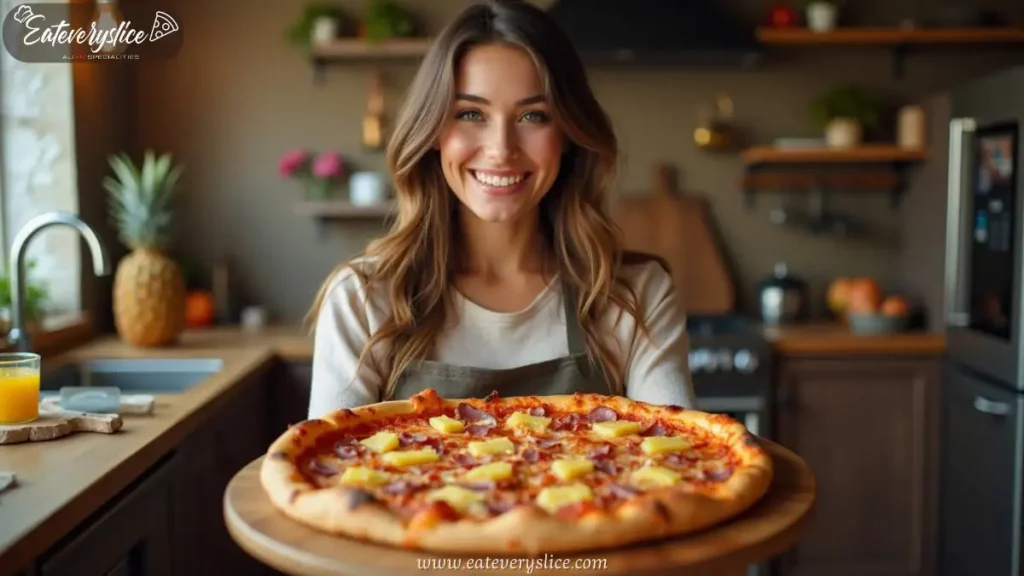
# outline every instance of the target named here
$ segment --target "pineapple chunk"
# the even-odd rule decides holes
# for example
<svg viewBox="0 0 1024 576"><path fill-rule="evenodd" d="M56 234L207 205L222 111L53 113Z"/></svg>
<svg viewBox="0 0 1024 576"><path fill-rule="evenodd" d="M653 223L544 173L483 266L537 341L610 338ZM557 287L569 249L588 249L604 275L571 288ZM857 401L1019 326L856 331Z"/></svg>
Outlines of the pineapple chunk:
<svg viewBox="0 0 1024 576"><path fill-rule="evenodd" d="M615 438L638 433L640 429L640 423L632 421L620 421L613 421L597 422L592 425L592 430L600 436L607 438Z"/></svg>
<svg viewBox="0 0 1024 576"><path fill-rule="evenodd" d="M429 424L435 429L446 434L462 432L464 428L464 423L458 420L445 415L429 418Z"/></svg>
<svg viewBox="0 0 1024 576"><path fill-rule="evenodd" d="M652 455L681 451L689 449L690 445L681 436L652 436L644 439L641 445L641 449L645 454Z"/></svg>
<svg viewBox="0 0 1024 576"><path fill-rule="evenodd" d="M396 467L401 467L417 465L432 462L438 461L439 457L436 451L433 448L428 447L417 450L413 450L394 452L388 452L381 457L385 463Z"/></svg>
<svg viewBox="0 0 1024 576"><path fill-rule="evenodd" d="M379 485L389 481L390 475L385 472L361 466L353 466L346 469L341 478L341 483L344 485L358 487L370 487Z"/></svg>
<svg viewBox="0 0 1024 576"><path fill-rule="evenodd" d="M468 451L472 456L477 457L488 455L495 455L505 453L510 453L514 452L515 448L514 444L506 437L503 437L491 440L470 442L468 446Z"/></svg>
<svg viewBox="0 0 1024 576"><path fill-rule="evenodd" d="M399 436L392 432L381 431L361 441L361 443L372 451L383 454L389 452L399 446Z"/></svg>
<svg viewBox="0 0 1024 576"><path fill-rule="evenodd" d="M560 479L564 481L568 481L587 474L593 471L594 465L592 461L580 458L573 458L571 459L560 459L553 462L551 466L552 472Z"/></svg>
<svg viewBox="0 0 1024 576"><path fill-rule="evenodd" d="M551 514L561 507L579 502L588 501L593 498L593 494L589 486L581 483L575 483L562 486L550 486L543 489L539 492L536 498L536 504Z"/></svg>
<svg viewBox="0 0 1024 576"><path fill-rule="evenodd" d="M444 501L458 511L464 513L476 504L482 503L485 497L483 493L453 485L447 485L445 487L431 491L427 496L427 501Z"/></svg>
<svg viewBox="0 0 1024 576"><path fill-rule="evenodd" d="M670 486L678 482L681 478L681 474L673 470L661 466L647 465L633 472L630 479L636 484L642 487L661 487Z"/></svg>
<svg viewBox="0 0 1024 576"><path fill-rule="evenodd" d="M513 428L532 431L542 431L547 428L552 419L548 417L534 416L524 412L515 412L506 421L507 425Z"/></svg>
<svg viewBox="0 0 1024 576"><path fill-rule="evenodd" d="M464 475L465 479L469 481L497 481L506 479L512 476L512 465L508 462L495 462L493 463L485 464L474 468Z"/></svg>

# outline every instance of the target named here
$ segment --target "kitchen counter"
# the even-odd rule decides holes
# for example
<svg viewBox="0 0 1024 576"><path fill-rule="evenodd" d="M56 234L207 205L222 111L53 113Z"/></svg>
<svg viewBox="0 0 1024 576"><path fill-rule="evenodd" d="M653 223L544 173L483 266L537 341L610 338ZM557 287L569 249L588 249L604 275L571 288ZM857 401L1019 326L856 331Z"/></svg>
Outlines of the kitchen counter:
<svg viewBox="0 0 1024 576"><path fill-rule="evenodd" d="M0 446L0 471L15 471L19 484L0 495L0 566L20 567L29 563L125 488L189 435L238 384L270 367L276 358L300 361L312 359L312 339L298 327L273 327L252 335L230 327L185 333L177 346L159 349L138 349L126 345L113 337L103 337L58 356L43 358L44 374L70 361L103 358L215 357L224 360L223 370L181 394L158 395L153 416L125 416L123 429L115 435L80 433L51 441ZM944 351L942 335L913 333L881 336L856 336L840 325L819 324L764 329L765 335L780 353L788 355L901 354L935 354Z"/></svg>
<svg viewBox="0 0 1024 576"><path fill-rule="evenodd" d="M874 335L866 335L855 333L845 326L837 323L824 322L775 327L763 327L763 335L773 346L775 353L784 356L818 356L864 354L891 355L916 354L942 354L945 350L945 342L944 335L936 332L910 331L901 333Z"/></svg>
<svg viewBox="0 0 1024 576"><path fill-rule="evenodd" d="M0 495L0 567L17 569L27 564L122 490L181 442L234 386L270 366L275 357L307 359L310 354L310 339L297 328L274 328L259 334L246 334L234 329L223 329L186 333L177 347L146 350L132 348L111 337L102 338L61 355L42 359L44 375L69 361L96 358L216 357L224 360L223 370L181 394L157 395L153 416L124 416L124 426L117 434L77 433L50 441L0 445L0 471L16 472L18 484Z"/></svg>

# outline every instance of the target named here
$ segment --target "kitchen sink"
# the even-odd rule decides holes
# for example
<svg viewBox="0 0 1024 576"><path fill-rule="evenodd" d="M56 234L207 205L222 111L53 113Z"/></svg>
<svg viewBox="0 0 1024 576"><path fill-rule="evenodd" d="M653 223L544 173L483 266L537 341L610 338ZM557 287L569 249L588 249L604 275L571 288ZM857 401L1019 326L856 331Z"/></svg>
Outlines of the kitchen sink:
<svg viewBox="0 0 1024 576"><path fill-rule="evenodd" d="M182 358L138 359L119 358L115 359L94 359L66 364L43 376L41 380L41 390L45 393L58 393L63 386L117 387L124 393L168 394L181 393L202 382L223 369L223 360L216 358Z"/></svg>

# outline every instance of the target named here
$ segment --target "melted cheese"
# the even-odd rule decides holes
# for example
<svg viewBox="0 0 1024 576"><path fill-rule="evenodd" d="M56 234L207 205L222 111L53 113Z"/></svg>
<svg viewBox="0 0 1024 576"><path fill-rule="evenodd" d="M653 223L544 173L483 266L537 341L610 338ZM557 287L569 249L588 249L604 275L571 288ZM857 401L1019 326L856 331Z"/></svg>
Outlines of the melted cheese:
<svg viewBox="0 0 1024 576"><path fill-rule="evenodd" d="M645 454L652 455L662 454L690 449L690 445L680 436L656 436L645 438L641 444L641 448Z"/></svg>
<svg viewBox="0 0 1024 576"><path fill-rule="evenodd" d="M438 461L439 456L434 449L428 447L417 450L413 450L396 452L388 452L381 457L382 461L390 465L397 467L403 467Z"/></svg>
<svg viewBox="0 0 1024 576"><path fill-rule="evenodd" d="M568 481L590 473L594 470L594 465L592 461L580 458L566 458L554 461L551 465L552 472L560 479L564 481Z"/></svg>
<svg viewBox="0 0 1024 576"><path fill-rule="evenodd" d="M598 422L593 424L591 429L600 436L606 438L612 438L625 436L638 433L640 429L640 423L632 421L609 421L605 422Z"/></svg>
<svg viewBox="0 0 1024 576"><path fill-rule="evenodd" d="M361 441L362 444L371 450L378 453L387 453L399 446L399 436L392 432L381 431Z"/></svg>
<svg viewBox="0 0 1024 576"><path fill-rule="evenodd" d="M562 486L550 486L543 489L538 493L535 501L537 505L550 513L557 511L561 507L579 502L588 501L593 498L593 494L589 486L581 483L575 483Z"/></svg>
<svg viewBox="0 0 1024 576"><path fill-rule="evenodd" d="M511 427L517 429L537 432L545 430L551 422L551 417L534 416L524 412L515 412L506 420L506 424Z"/></svg>
<svg viewBox="0 0 1024 576"><path fill-rule="evenodd" d="M507 462L495 462L493 463L485 464L474 468L464 475L465 479L471 481L500 481L511 477L513 469L511 463Z"/></svg>
<svg viewBox="0 0 1024 576"><path fill-rule="evenodd" d="M429 418L429 423L431 427L438 431L447 434L462 432L464 428L464 423L458 420L445 415Z"/></svg>
<svg viewBox="0 0 1024 576"><path fill-rule="evenodd" d="M385 472L361 466L353 466L346 469L340 480L343 485L357 487L370 487L379 485L390 481L390 475Z"/></svg>
<svg viewBox="0 0 1024 576"><path fill-rule="evenodd" d="M491 440L470 442L468 446L468 450L471 455L475 457L479 457L489 455L496 455L504 453L512 453L516 450L514 444L507 437L502 437Z"/></svg>

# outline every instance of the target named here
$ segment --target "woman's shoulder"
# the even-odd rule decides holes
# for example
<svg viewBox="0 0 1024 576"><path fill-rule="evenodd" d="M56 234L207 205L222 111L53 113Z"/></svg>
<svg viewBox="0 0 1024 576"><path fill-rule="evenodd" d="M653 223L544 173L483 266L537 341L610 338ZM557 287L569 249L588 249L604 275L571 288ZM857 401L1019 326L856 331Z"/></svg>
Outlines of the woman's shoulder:
<svg viewBox="0 0 1024 576"><path fill-rule="evenodd" d="M361 307L371 303L379 306L386 301L383 290L373 279L376 268L376 258L360 256L344 263L335 269L328 280L325 294L326 298L337 304L345 303L350 305L355 304Z"/></svg>
<svg viewBox="0 0 1024 576"><path fill-rule="evenodd" d="M666 261L659 256L642 252L628 251L624 253L619 271L619 277L624 282L640 297L641 301L646 300L645 296L664 295L665 292L673 289L673 280L670 268Z"/></svg>

